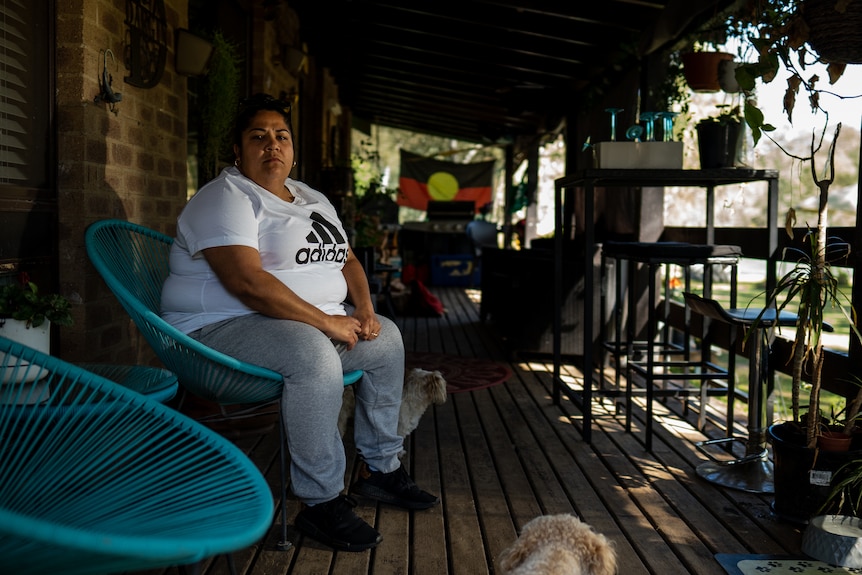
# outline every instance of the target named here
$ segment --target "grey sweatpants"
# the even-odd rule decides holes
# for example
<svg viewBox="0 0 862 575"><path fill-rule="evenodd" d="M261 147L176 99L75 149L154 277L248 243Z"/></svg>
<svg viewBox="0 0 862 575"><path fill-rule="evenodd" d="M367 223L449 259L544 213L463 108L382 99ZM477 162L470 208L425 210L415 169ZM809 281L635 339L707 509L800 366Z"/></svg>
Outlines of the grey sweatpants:
<svg viewBox="0 0 862 575"><path fill-rule="evenodd" d="M382 326L378 337L370 341L361 340L348 352L344 344L335 344L320 330L302 322L274 319L257 313L216 323L190 334L206 345L242 361L268 368L283 374L285 383L281 403L282 418L291 460L290 472L293 493L302 501L312 505L333 499L343 490L346 461L343 443L337 425L343 394L343 373L357 369L364 370L364 375L355 385L356 404L354 426L355 445L361 457L371 466L383 472L392 472L400 466L398 455L402 448L402 438L396 434L404 377L404 347L401 333L396 324L385 317L377 316Z"/></svg>

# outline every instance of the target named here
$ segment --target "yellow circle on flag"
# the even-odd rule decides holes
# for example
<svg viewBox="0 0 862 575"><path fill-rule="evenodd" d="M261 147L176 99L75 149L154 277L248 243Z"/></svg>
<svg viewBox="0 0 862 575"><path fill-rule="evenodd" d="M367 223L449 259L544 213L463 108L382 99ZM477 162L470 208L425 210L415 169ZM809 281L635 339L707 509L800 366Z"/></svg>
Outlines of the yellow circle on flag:
<svg viewBox="0 0 862 575"><path fill-rule="evenodd" d="M446 172L436 172L430 176L427 183L429 196L433 200L447 201L452 199L457 195L459 188L458 180L450 173Z"/></svg>

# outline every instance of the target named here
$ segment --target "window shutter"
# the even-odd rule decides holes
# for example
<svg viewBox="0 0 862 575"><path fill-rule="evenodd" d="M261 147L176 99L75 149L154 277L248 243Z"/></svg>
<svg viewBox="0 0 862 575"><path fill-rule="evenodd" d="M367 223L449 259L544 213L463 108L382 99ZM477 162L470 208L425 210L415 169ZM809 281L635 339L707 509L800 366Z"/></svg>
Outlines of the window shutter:
<svg viewBox="0 0 862 575"><path fill-rule="evenodd" d="M50 109L50 97L44 77L49 65L46 44L47 36L45 3L19 0L0 0L0 185L7 184L29 187L42 187L51 179L46 172L47 164L49 118L45 112Z"/></svg>

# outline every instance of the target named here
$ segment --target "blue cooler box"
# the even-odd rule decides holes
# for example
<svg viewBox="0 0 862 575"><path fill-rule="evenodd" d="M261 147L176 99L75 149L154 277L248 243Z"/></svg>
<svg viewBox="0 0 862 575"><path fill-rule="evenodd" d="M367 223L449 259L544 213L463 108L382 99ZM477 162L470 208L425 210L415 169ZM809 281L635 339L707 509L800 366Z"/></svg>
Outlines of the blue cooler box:
<svg viewBox="0 0 862 575"><path fill-rule="evenodd" d="M453 254L449 255L431 255L431 285L438 286L464 286L479 285L478 270L474 268L472 255L464 254Z"/></svg>

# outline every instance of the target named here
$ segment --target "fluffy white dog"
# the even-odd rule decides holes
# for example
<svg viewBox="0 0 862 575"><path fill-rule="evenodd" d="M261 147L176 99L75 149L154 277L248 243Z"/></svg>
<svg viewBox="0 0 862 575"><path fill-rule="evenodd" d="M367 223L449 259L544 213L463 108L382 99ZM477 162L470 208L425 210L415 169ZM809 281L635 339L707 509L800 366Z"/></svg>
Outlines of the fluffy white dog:
<svg viewBox="0 0 862 575"><path fill-rule="evenodd" d="M399 416L398 431L399 436L405 437L415 430L423 414L431 404L443 404L446 400L446 382L442 375L439 371L431 371L415 368L406 373ZM345 390L338 425L340 433L343 437L348 426L352 421L355 408L355 401L353 386L346 386Z"/></svg>
<svg viewBox="0 0 862 575"><path fill-rule="evenodd" d="M609 541L602 535L597 533L587 524L570 514L538 516L527 523L515 543L501 554L499 561L500 575L613 575L616 571L616 555Z"/></svg>

